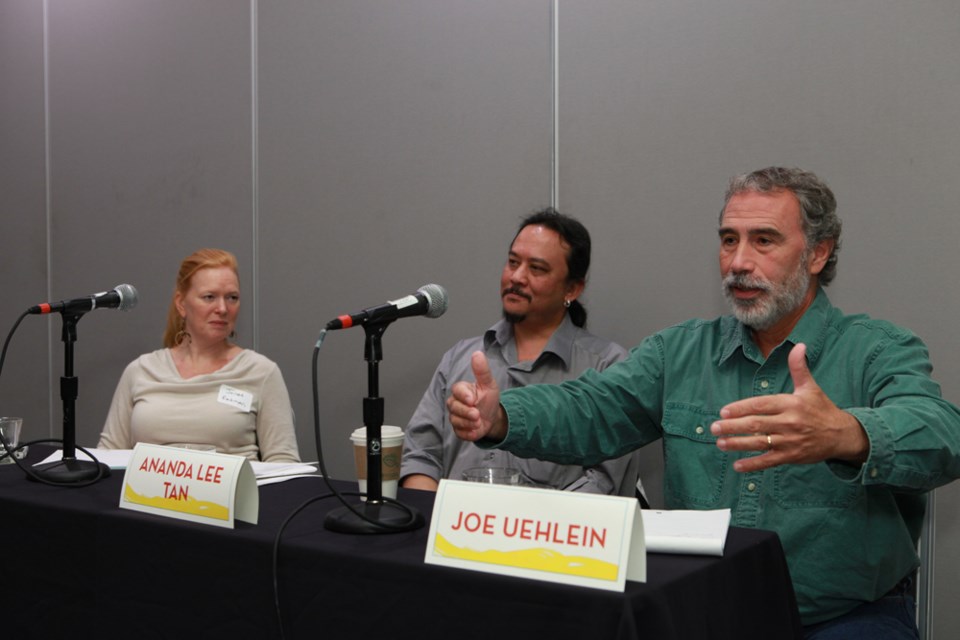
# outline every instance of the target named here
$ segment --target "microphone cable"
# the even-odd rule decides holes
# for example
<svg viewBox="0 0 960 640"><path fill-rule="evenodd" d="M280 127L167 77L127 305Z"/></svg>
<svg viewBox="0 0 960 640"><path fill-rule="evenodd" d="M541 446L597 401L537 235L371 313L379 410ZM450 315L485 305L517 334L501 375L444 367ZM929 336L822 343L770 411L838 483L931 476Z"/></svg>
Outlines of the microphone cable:
<svg viewBox="0 0 960 640"><path fill-rule="evenodd" d="M314 496L305 501L295 508L285 519L281 524L275 537L272 552L272 575L274 602L274 606L277 619L280 640L284 640L285 638L280 598L279 575L279 556L281 536L283 532L291 521L307 507L315 502L328 498L334 497L334 493L328 493Z"/></svg>
<svg viewBox="0 0 960 640"><path fill-rule="evenodd" d="M314 420L314 428L319 467L324 481L332 494L350 511L359 518L386 531L394 531L399 532L408 531L410 526L416 522L416 513L404 504L392 498L382 496L382 501L400 508L408 514L410 520L397 524L392 524L378 521L368 517L363 513L345 500L344 496L364 496L368 494L357 492L349 492L341 493L330 482L325 466L322 449L321 436L319 425L320 421L318 367L318 357L320 347L328 330L322 329L314 349L312 359L312 376Z"/></svg>
<svg viewBox="0 0 960 640"><path fill-rule="evenodd" d="M281 640L285 639L279 589L279 554L282 534L291 521L306 508L313 503L329 498L336 498L345 507L359 518L369 523L382 528L386 531L409 531L409 525L417 521L416 514L411 508L396 500L385 496L381 498L383 502L394 505L407 513L409 517L407 522L399 524L381 522L368 517L345 499L346 496L367 496L364 492L341 492L331 483L324 461L320 428L319 380L318 371L319 351L327 332L325 328L321 330L312 353L311 370L314 432L318 465L322 478L330 492L311 497L295 508L280 525L274 540L272 555L274 605L278 623L279 635Z"/></svg>

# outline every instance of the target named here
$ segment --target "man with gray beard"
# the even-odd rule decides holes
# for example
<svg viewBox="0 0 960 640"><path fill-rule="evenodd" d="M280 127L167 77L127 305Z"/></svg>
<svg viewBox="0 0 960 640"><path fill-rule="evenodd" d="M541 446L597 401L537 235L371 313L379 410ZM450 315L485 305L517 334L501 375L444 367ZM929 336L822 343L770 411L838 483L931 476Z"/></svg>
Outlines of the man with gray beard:
<svg viewBox="0 0 960 640"><path fill-rule="evenodd" d="M941 398L924 343L908 330L864 315L847 316L831 304L823 288L835 278L841 228L832 191L815 175L804 170L771 167L735 177L728 188L719 224L721 285L734 315L711 320L694 320L657 332L631 351L629 358L600 373L588 372L561 387L535 386L500 392L482 353L473 354L474 383L457 383L447 403L457 436L484 446L563 463L592 464L662 438L665 458L664 502L671 509L731 508L731 525L776 530L783 543L807 639L825 640L845 638L917 639L910 580L919 563L916 547L928 491L960 476L960 409ZM591 423L590 438L577 435L582 424Z"/></svg>

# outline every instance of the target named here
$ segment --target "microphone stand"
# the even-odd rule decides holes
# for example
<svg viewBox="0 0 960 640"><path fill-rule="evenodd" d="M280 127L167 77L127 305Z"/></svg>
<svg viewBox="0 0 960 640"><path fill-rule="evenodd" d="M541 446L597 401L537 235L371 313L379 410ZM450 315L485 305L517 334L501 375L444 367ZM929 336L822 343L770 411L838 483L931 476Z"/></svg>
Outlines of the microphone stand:
<svg viewBox="0 0 960 640"><path fill-rule="evenodd" d="M366 428L367 466L367 500L357 506L363 516L358 515L355 510L345 506L331 511L325 519L324 527L335 532L380 534L414 530L424 525L424 519L418 510L388 498L384 499L382 492L382 450L381 435L384 413L384 399L379 396L379 362L382 358L382 336L391 321L365 324L364 328L366 335L364 357L368 364L368 397L363 399L363 420Z"/></svg>
<svg viewBox="0 0 960 640"><path fill-rule="evenodd" d="M61 378L60 391L63 407L63 451L61 461L35 466L28 478L35 479L33 473L39 478L55 484L65 485L87 483L110 476L110 468L103 463L86 460L77 460L76 452L75 403L78 393L78 380L73 374L74 351L73 346L77 339L76 324L82 316L82 312L66 313L61 313L63 322L62 337L64 344L64 374Z"/></svg>

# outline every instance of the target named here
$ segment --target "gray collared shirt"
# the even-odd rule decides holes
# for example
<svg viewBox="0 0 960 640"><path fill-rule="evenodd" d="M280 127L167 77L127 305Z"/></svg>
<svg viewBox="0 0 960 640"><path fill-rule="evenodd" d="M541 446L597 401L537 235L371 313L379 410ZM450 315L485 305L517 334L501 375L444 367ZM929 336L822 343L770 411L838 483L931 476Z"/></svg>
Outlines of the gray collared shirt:
<svg viewBox="0 0 960 640"><path fill-rule="evenodd" d="M461 479L463 470L473 467L512 467L520 470L527 484L567 490L628 496L634 496L639 470L638 454L634 453L587 468L518 457L503 450L485 450L456 437L449 420L445 402L454 383L461 380L474 381L470 360L473 351L485 351L494 378L502 390L541 383L558 383L575 378L588 369L602 370L626 357L627 353L620 345L600 338L576 326L566 317L551 337L542 353L535 361L518 362L512 326L502 319L482 335L460 341L444 355L418 407L406 428L401 477L413 474L423 474L438 481L442 478ZM587 422L582 429L591 429Z"/></svg>

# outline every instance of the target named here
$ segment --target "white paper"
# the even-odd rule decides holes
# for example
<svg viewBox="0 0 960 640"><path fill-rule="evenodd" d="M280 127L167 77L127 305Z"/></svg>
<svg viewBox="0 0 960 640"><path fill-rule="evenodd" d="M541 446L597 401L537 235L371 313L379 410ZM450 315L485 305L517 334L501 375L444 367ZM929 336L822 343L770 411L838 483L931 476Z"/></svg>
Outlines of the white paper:
<svg viewBox="0 0 960 640"><path fill-rule="evenodd" d="M317 473L317 466L309 463L278 463L251 461L250 464L256 478L258 486L280 482L297 477L312 476ZM123 450L88 448L92 455L112 469L126 469L132 456L132 450ZM42 461L36 464L61 461L62 457L62 450L57 450ZM76 453L77 459L90 460L89 456L77 448Z"/></svg>
<svg viewBox="0 0 960 640"><path fill-rule="evenodd" d="M646 546L648 552L707 555L722 556L730 521L731 509L713 510L650 510L646 509L641 511L643 517Z"/></svg>
<svg viewBox="0 0 960 640"><path fill-rule="evenodd" d="M296 463L278 463L251 461L250 465L257 479L258 486L277 483L299 477L309 477L313 476L317 477L317 468L314 464Z"/></svg>
<svg viewBox="0 0 960 640"><path fill-rule="evenodd" d="M98 461L103 463L112 469L126 469L132 456L132 450L114 450L91 448L86 448ZM56 450L40 462L33 465L36 466L52 462L57 462L62 460L63 454L62 450ZM75 457L79 460L91 460L90 456L77 448Z"/></svg>
<svg viewBox="0 0 960 640"><path fill-rule="evenodd" d="M309 473L305 474L297 474L281 476L261 477L257 477L257 486L264 486L283 482L297 478L312 478L323 479L322 475L315 473Z"/></svg>

